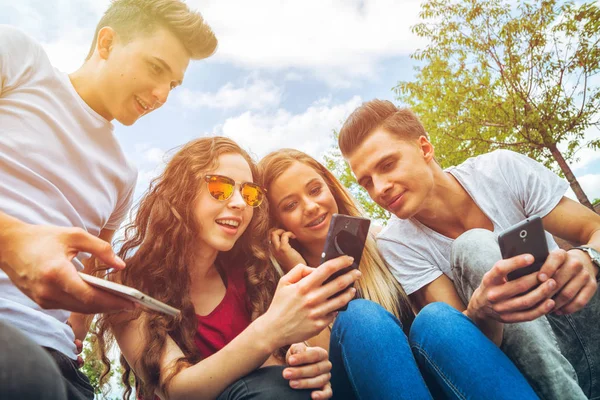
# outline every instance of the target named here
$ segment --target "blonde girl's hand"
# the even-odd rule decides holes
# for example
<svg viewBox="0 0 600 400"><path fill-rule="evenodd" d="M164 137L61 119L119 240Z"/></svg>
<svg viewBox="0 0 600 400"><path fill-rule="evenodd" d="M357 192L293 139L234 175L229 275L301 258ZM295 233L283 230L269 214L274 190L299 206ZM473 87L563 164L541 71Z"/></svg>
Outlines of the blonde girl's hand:
<svg viewBox="0 0 600 400"><path fill-rule="evenodd" d="M272 254L279 263L285 273L289 272L294 267L299 264L306 264L306 262L297 250L292 247L290 243L290 239L296 239L296 236L292 232L286 231L283 229L273 229L269 235L269 241Z"/></svg>
<svg viewBox="0 0 600 400"><path fill-rule="evenodd" d="M286 362L288 366L283 372L284 378L289 380L290 386L295 389L313 389L311 396L312 399L329 399L332 395L332 391L330 383L332 365L329 359L327 351L320 347L309 347L303 343L296 343L291 346L286 355Z"/></svg>

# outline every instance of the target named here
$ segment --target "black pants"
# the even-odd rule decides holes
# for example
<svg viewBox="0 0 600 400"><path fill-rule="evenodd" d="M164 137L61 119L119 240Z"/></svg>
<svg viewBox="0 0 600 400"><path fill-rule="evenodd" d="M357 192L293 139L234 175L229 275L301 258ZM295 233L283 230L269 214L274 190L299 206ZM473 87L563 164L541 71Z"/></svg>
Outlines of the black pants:
<svg viewBox="0 0 600 400"><path fill-rule="evenodd" d="M0 399L14 400L62 400L67 398L66 392L60 371L50 355L41 347L28 338L15 328L4 322L0 321Z"/></svg>
<svg viewBox="0 0 600 400"><path fill-rule="evenodd" d="M93 390L86 376L75 367L75 362L64 355L54 350L47 351L31 340L18 330L5 322L0 321L0 399L5 400L90 400L94 398Z"/></svg>
<svg viewBox="0 0 600 400"><path fill-rule="evenodd" d="M77 367L77 362L68 357L62 353L53 349L46 348L46 350L54 360L62 375L62 380L67 392L67 400L94 400L94 391L87 376Z"/></svg>
<svg viewBox="0 0 600 400"><path fill-rule="evenodd" d="M270 367L261 368L251 373L235 382L231 385L219 396L217 400L306 400L311 398L311 390L302 390L292 389L289 385L289 381L282 376L284 366L268 366Z"/></svg>

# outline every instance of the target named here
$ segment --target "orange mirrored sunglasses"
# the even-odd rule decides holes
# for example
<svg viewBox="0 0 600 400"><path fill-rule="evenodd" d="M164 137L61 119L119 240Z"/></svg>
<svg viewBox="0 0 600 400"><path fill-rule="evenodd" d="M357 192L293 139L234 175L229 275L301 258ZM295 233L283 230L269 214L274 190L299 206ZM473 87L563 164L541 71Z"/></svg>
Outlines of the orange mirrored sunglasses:
<svg viewBox="0 0 600 400"><path fill-rule="evenodd" d="M232 178L220 175L205 175L204 178L207 183L208 191L213 198L220 201L225 201L232 197L234 192L236 183ZM258 207L264 200L266 190L254 183L250 182L244 182L240 184L240 192L246 204L252 207Z"/></svg>

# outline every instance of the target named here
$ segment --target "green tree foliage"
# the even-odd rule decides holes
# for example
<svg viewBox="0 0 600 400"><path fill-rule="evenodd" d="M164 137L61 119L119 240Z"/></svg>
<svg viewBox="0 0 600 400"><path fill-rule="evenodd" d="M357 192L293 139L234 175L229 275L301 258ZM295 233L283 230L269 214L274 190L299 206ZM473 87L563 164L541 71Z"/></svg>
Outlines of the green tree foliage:
<svg viewBox="0 0 600 400"><path fill-rule="evenodd" d="M411 56L419 61L414 82L400 82L394 89L399 101L410 106L421 118L436 147L436 156L443 166L455 165L470 157L500 148L508 148L525 154L564 174L581 203L592 207L567 163L576 161L576 151L585 146L600 150L600 139L585 141L585 131L600 127L600 10L594 2L578 5L550 0L535 1L475 0L427 0L422 6L420 16L423 22L413 27L415 34L428 40L429 45Z"/></svg>
<svg viewBox="0 0 600 400"><path fill-rule="evenodd" d="M348 164L343 157L337 145L338 137L338 133L334 131L333 134L336 145L332 146L324 156L324 164L328 170L330 170L352 194L368 217L375 221L381 225L385 225L389 218L390 214L370 199L368 194L357 182Z"/></svg>
<svg viewBox="0 0 600 400"><path fill-rule="evenodd" d="M93 345L94 335L88 334L84 343L82 355L85 364L81 368L82 372L88 377L95 393L98 395L102 393L100 382L100 377L104 369L104 365L101 360L97 356L93 350ZM111 371L111 376L114 371Z"/></svg>

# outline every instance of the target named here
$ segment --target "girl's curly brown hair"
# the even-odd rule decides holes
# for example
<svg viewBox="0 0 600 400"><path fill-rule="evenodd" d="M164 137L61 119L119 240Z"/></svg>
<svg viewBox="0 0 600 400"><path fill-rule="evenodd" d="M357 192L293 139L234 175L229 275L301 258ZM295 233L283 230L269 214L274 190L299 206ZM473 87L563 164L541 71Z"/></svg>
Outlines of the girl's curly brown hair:
<svg viewBox="0 0 600 400"><path fill-rule="evenodd" d="M148 190L138 203L134 220L126 228L119 255L128 264L124 270L111 274L110 279L139 290L182 311L178 318L156 313L148 313L144 319L144 327L149 334L139 363L134 373L136 390L146 399L153 399L156 389L168 394L168 384L175 375L185 367L200 362L201 356L194 342L194 337L197 331L197 320L189 292L191 283L189 265L193 264L192 259L197 241L198 230L194 217L193 205L202 187L203 175L217 168L218 157L223 154L239 154L248 162L253 178L257 179L257 168L251 157L232 140L222 137L211 137L194 140L183 146L168 163L163 173L152 181ZM269 263L267 245L268 213L266 201L256 209L249 225L230 251L218 253L216 263L226 270L230 268L245 268L248 302L253 319L265 312L269 306L279 278ZM123 314L103 314L96 323L97 350L106 367L101 380L106 382L110 369L110 362L106 355L107 348L114 343L113 324L122 322ZM177 361L167 377L161 380L159 360L168 334L186 355ZM133 370L121 354L121 364L124 370L122 380L126 388L123 398L128 399L132 391L130 381ZM140 317L142 310L131 313L130 320Z"/></svg>

